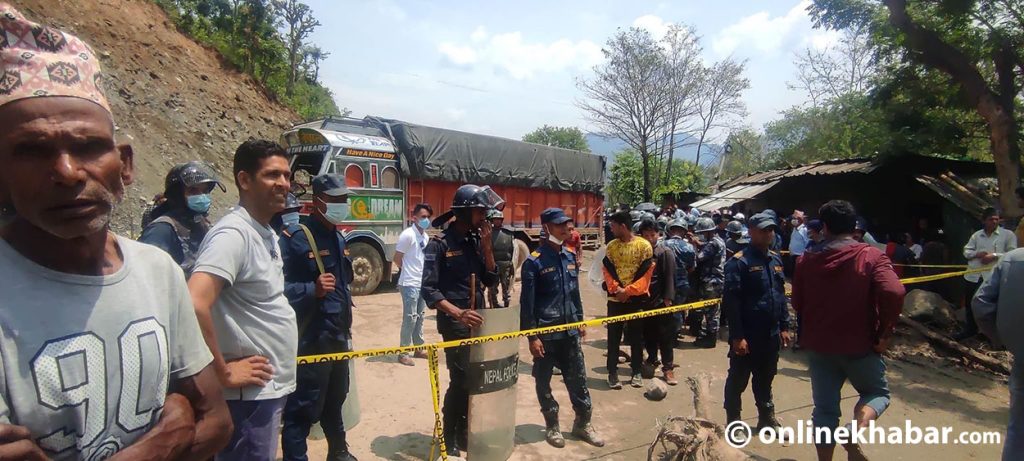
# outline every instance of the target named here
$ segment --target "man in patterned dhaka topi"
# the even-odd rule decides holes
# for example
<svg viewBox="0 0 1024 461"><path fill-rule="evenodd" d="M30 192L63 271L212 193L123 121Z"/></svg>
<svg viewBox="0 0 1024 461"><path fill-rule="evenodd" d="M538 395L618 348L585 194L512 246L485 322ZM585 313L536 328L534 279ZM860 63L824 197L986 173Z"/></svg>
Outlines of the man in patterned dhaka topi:
<svg viewBox="0 0 1024 461"><path fill-rule="evenodd" d="M99 66L91 49L76 37L30 22L8 4L0 2L0 127L0 240L0 383L0 459L63 460L208 459L225 444L231 431L230 418L201 335L182 271L164 251L117 236L108 229L112 212L132 178L132 151L127 145L115 145L113 117L99 86Z"/></svg>

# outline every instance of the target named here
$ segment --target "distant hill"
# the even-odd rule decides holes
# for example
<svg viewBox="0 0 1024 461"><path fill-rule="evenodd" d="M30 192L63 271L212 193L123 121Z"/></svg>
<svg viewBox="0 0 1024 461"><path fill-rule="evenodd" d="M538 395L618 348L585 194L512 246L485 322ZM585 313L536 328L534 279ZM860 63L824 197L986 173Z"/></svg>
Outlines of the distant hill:
<svg viewBox="0 0 1024 461"><path fill-rule="evenodd" d="M628 148L626 143L614 137L608 137L595 133L586 133L585 138L591 151L607 158L609 168L617 153ZM677 143L680 136L686 145L677 148L674 154L674 158L695 161L697 152L697 139L687 133L676 133ZM701 156L701 164L705 166L711 165L717 158L717 154L722 146L715 144L705 144L702 149Z"/></svg>

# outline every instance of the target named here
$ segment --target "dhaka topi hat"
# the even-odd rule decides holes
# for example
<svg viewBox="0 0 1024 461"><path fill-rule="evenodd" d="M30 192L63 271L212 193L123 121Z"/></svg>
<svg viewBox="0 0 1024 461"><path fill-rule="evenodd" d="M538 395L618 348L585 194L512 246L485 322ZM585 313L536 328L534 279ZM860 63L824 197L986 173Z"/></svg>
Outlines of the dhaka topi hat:
<svg viewBox="0 0 1024 461"><path fill-rule="evenodd" d="M86 99L99 105L107 111L111 112L107 99L100 88L101 68L95 54L89 46L80 39L65 32L29 21L8 3L0 1L0 106L26 98L60 96Z"/></svg>

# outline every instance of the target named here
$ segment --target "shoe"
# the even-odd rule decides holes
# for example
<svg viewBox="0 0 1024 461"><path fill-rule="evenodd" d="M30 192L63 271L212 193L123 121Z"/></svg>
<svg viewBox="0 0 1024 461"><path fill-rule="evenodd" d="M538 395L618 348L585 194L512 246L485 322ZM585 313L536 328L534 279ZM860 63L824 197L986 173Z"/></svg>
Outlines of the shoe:
<svg viewBox="0 0 1024 461"><path fill-rule="evenodd" d="M547 442L552 446L556 448L563 448L565 445L565 440L559 428L558 416L557 412L552 412L550 413L543 413L545 421L545 437Z"/></svg>
<svg viewBox="0 0 1024 461"><path fill-rule="evenodd" d="M415 366L415 364L413 360L410 356L406 355L400 355L398 359L398 363L399 363L406 366Z"/></svg>
<svg viewBox="0 0 1024 461"><path fill-rule="evenodd" d="M557 376L562 375L562 371L556 366L552 368L552 375Z"/></svg>
<svg viewBox="0 0 1024 461"><path fill-rule="evenodd" d="M777 419L775 414L774 405L770 404L758 407L759 416L756 429L759 434L762 429L770 428L774 431L782 426L781 422Z"/></svg>
<svg viewBox="0 0 1024 461"><path fill-rule="evenodd" d="M678 384L678 380L675 378L673 369L667 369L663 371L664 377L665 382L670 386L674 386Z"/></svg>
<svg viewBox="0 0 1024 461"><path fill-rule="evenodd" d="M716 334L713 333L708 335L701 337L694 341L693 345L698 348L713 349L717 346L717 341Z"/></svg>
<svg viewBox="0 0 1024 461"><path fill-rule="evenodd" d="M635 388L642 388L643 386L643 379L641 373L637 373L633 375L631 380L630 385Z"/></svg>
<svg viewBox="0 0 1024 461"><path fill-rule="evenodd" d="M739 430L737 431L727 431L726 434L732 444L737 445L744 445L747 441L747 436L746 431ZM727 417L727 428L732 423L741 419L741 412L737 410L730 410L726 409Z"/></svg>
<svg viewBox="0 0 1024 461"><path fill-rule="evenodd" d="M591 415L588 411L584 413L577 413L572 432L573 435L590 444L596 447L603 447L605 443L591 423Z"/></svg>
<svg viewBox="0 0 1024 461"><path fill-rule="evenodd" d="M345 443L341 449L334 451L330 450L326 458L326 461L358 461L356 457L349 452L347 443Z"/></svg>
<svg viewBox="0 0 1024 461"><path fill-rule="evenodd" d="M972 338L978 334L978 331L961 330L953 335L952 339L956 341L963 341Z"/></svg>
<svg viewBox="0 0 1024 461"><path fill-rule="evenodd" d="M631 357L630 354L624 351L620 350L618 353L619 357L618 358L618 363L626 363L631 361Z"/></svg>
<svg viewBox="0 0 1024 461"><path fill-rule="evenodd" d="M413 353L413 358L420 359L424 359L428 358L428 353L425 351L418 350Z"/></svg>
<svg viewBox="0 0 1024 461"><path fill-rule="evenodd" d="M655 375L657 364L648 362L645 362L642 366L641 370L641 374L644 379L653 379Z"/></svg>
<svg viewBox="0 0 1024 461"><path fill-rule="evenodd" d="M618 379L617 374L613 373L609 375L607 382L609 387L609 388L615 390L622 389L622 385Z"/></svg>

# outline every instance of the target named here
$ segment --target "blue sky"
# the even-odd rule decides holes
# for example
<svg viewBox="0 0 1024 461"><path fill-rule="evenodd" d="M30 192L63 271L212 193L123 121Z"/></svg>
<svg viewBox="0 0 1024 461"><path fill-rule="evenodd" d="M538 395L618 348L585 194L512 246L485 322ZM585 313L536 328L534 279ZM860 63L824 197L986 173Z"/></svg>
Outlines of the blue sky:
<svg viewBox="0 0 1024 461"><path fill-rule="evenodd" d="M332 54L320 69L321 80L334 91L338 104L352 110L354 116L376 115L466 131L516 138L542 124L578 126L586 131L591 129L574 103L580 96L574 81L589 75L593 66L601 62L601 45L620 28L638 25L660 36L669 23L688 24L701 36L705 60L710 63L731 55L748 61L747 74L752 87L743 95L750 114L742 123L758 128L777 117L779 112L806 99L803 94L787 89L786 81L794 81L793 54L807 47L822 47L835 41L835 33L813 29L805 10L810 0L760 0L614 1L610 0L566 1L467 1L377 0L359 1L307 0L322 23L311 39Z"/></svg>

